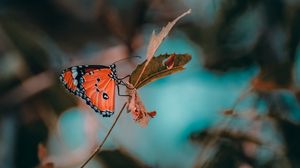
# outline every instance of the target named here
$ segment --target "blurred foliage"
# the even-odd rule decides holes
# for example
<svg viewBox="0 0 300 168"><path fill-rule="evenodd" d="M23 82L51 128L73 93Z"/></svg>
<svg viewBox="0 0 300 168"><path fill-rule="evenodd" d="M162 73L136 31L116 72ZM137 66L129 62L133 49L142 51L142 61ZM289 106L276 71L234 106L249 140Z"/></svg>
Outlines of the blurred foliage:
<svg viewBox="0 0 300 168"><path fill-rule="evenodd" d="M103 162L106 167L123 167L140 168L145 168L150 167L145 165L131 156L127 153L121 150L117 150L113 151L104 151L99 154L99 156ZM118 162L115 161L117 160Z"/></svg>
<svg viewBox="0 0 300 168"><path fill-rule="evenodd" d="M40 143L46 144L49 140L49 134L56 131L56 124L58 116L69 108L78 105L77 99L64 91L58 80L58 73L63 69L72 65L94 63L112 63L115 58L126 57L137 54L139 50L146 45L144 30L151 24L161 26L173 19L188 8L192 8L192 16L179 22L176 28L188 36L195 46L203 54L192 57L201 57L201 63L208 71L222 75L232 71L242 71L250 67L258 66L259 72L249 85L251 92L245 96L255 95L254 102L248 111L233 108L220 114L216 122L206 128L194 132L190 137L192 142L200 146L199 153L192 165L198 167L300 167L299 126L299 84L295 82L297 54L300 35L300 2L289 0L222 0L184 1L158 0L154 1L138 0L125 1L119 0L88 0L84 1L74 0L31 0L27 1L15 0L2 0L0 6L0 133L5 135L0 137L0 167L34 167L40 164L37 151ZM107 167L119 167L123 165L130 167L148 167L143 162L125 152L117 150L101 152L98 156L98 160ZM260 110L260 104L264 104L264 110ZM121 53L118 47L125 48ZM194 101L189 95L183 95ZM128 65L132 65L136 62L131 61Z"/></svg>

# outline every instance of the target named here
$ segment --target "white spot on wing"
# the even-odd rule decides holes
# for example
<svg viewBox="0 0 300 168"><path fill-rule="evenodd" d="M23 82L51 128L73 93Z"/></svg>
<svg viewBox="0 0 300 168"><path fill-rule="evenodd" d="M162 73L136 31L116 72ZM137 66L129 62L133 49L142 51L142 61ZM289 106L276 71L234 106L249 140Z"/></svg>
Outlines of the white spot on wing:
<svg viewBox="0 0 300 168"><path fill-rule="evenodd" d="M78 81L77 80L73 80L73 83L76 87L78 83Z"/></svg>
<svg viewBox="0 0 300 168"><path fill-rule="evenodd" d="M77 71L72 71L72 77L75 78L77 77L78 73Z"/></svg>

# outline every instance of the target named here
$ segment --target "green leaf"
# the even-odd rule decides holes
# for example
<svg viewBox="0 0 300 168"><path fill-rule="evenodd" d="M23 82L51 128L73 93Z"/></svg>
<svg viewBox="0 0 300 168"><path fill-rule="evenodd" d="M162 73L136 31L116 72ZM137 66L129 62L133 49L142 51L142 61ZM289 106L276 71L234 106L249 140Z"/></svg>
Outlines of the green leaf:
<svg viewBox="0 0 300 168"><path fill-rule="evenodd" d="M153 81L171 74L181 71L185 69L183 66L188 63L191 59L191 55L187 54L163 54L165 55L160 55L156 57L153 57L147 66L146 69L142 72L144 66L146 62L146 60L141 64L137 66L137 67L132 73L130 77L129 82L134 85L135 88L139 88ZM142 73L141 77L138 76ZM139 81L137 81L138 79L139 78Z"/></svg>

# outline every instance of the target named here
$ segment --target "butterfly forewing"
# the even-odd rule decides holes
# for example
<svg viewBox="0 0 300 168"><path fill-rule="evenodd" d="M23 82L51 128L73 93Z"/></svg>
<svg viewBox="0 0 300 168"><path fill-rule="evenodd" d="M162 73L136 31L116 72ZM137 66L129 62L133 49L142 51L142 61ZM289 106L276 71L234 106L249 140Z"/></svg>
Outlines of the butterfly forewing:
<svg viewBox="0 0 300 168"><path fill-rule="evenodd" d="M96 112L100 112L104 117L110 116L112 115L114 111L115 89L115 81L108 75L112 74L110 69L97 69L85 74L83 77L82 87L83 87L85 93L87 104L91 106Z"/></svg>
<svg viewBox="0 0 300 168"><path fill-rule="evenodd" d="M87 65L83 66L75 66L64 70L60 76L60 79L63 83L66 88L72 93L84 99L88 105L101 114L105 117L108 117L112 115L114 111L114 99L115 83L114 79L110 77L111 71L110 67L99 65Z"/></svg>

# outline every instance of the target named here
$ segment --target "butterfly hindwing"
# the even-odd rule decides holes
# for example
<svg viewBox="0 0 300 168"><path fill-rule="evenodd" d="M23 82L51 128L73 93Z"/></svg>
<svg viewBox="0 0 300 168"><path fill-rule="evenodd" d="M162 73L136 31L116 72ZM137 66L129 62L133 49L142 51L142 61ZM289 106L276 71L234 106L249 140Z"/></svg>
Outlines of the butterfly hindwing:
<svg viewBox="0 0 300 168"><path fill-rule="evenodd" d="M71 67L63 71L61 75L60 74L60 79L63 83L66 88L72 93L84 99L88 105L105 117L108 117L112 115L114 111L114 99L115 83L114 79L110 77L111 71L110 67L99 65L84 65L82 66L77 66Z"/></svg>

